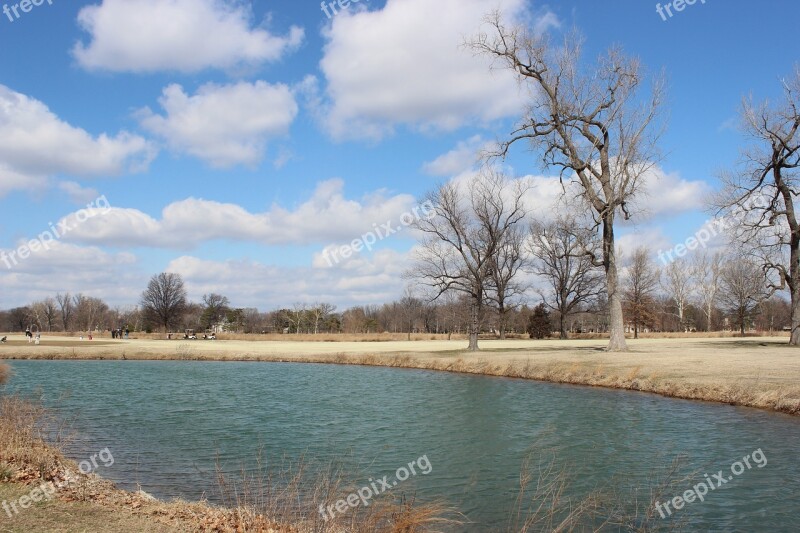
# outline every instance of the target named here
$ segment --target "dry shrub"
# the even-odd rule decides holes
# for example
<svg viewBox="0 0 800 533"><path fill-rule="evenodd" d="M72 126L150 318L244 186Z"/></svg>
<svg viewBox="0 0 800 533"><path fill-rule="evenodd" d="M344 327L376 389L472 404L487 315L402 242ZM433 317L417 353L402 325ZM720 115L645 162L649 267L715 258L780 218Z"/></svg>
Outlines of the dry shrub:
<svg viewBox="0 0 800 533"><path fill-rule="evenodd" d="M0 362L0 385L4 385L10 378L11 374L11 368L6 364Z"/></svg>
<svg viewBox="0 0 800 533"><path fill-rule="evenodd" d="M625 532L680 531L685 525L679 520L663 521L657 513L655 502L664 502L684 489L693 478L694 474L684 475L685 458L678 457L663 467L654 468L644 481L637 485L631 485L627 479L618 477L609 481L609 486L623 486L632 487L625 490L617 490L600 487L585 495L576 495L573 488L577 470L571 465L560 462L558 449L535 447L536 451L529 454L523 462L520 473L519 486L514 509L510 517L507 531L516 533L589 531L598 532ZM655 464L664 464L662 460L656 458Z"/></svg>
<svg viewBox="0 0 800 533"><path fill-rule="evenodd" d="M306 531L310 533L370 533L376 531L392 533L410 533L436 531L435 527L457 524L454 512L437 502L420 503L412 496L387 494L378 496L366 506L362 505L326 519L320 514L320 506L326 507L356 491L364 482L353 481L353 475L345 472L344 467L331 464L317 469L303 458L293 462L286 460L276 468L265 468L259 454L256 468L253 472L243 468L235 479L225 474L217 467L218 483L224 506L232 510L227 525L237 531L266 531L271 529L279 531Z"/></svg>
<svg viewBox="0 0 800 533"><path fill-rule="evenodd" d="M39 403L23 399L16 395L0 396L0 463L4 464L5 468L14 472L14 479L23 481L40 479L48 481L54 479L64 458L60 451L55 447L48 446L45 442L45 433L55 427L55 417Z"/></svg>

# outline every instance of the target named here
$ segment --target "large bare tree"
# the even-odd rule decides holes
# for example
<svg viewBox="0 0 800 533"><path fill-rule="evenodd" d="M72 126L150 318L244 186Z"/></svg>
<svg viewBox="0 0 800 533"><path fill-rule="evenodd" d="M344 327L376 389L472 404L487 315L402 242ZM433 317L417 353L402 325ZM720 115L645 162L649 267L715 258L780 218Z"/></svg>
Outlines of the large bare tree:
<svg viewBox="0 0 800 533"><path fill-rule="evenodd" d="M796 208L797 197L800 192L800 176L797 171L800 166L800 66L792 78L783 82L784 100L774 106L770 102L756 103L751 99L744 100L741 113L745 131L750 140L750 146L745 150L743 164L736 171L723 176L724 190L718 205L722 210L735 213L739 222L735 227L735 237L749 247L751 253L769 273L775 274L776 281L770 284L771 291L788 290L791 297L792 318L789 344L800 347L800 225Z"/></svg>
<svg viewBox="0 0 800 533"><path fill-rule="evenodd" d="M467 183L447 182L428 194L426 200L434 207L427 216L417 220L414 225L424 236L417 251L415 264L406 276L418 279L433 290L433 300L450 291L461 292L469 297L470 313L469 350L478 351L478 335L488 281L499 249L509 232L525 218L524 196L530 186L523 180L512 180L494 169L487 167Z"/></svg>
<svg viewBox="0 0 800 533"><path fill-rule="evenodd" d="M165 334L172 325L178 324L187 306L187 295L181 275L174 273L160 273L152 277L148 284L147 289L142 293L140 306L149 319L163 327Z"/></svg>
<svg viewBox="0 0 800 533"><path fill-rule="evenodd" d="M549 223L538 221L533 223L530 229L531 237L528 246L532 259L532 271L546 281L547 289L539 292L546 306L559 313L560 339L568 338L566 327L568 317L582 306L594 302L604 289L603 277L586 252L597 248L598 243L593 232L580 229L573 216L562 216Z"/></svg>
<svg viewBox="0 0 800 533"><path fill-rule="evenodd" d="M501 144L497 155L505 157L513 144L527 141L533 150L539 153L545 166L559 168L561 180L574 182L580 192L580 197L593 213L595 226L602 228L602 257L592 259L605 270L610 320L609 351L626 351L614 229L615 219L619 213L627 219L630 215L629 205L643 184L644 178L655 163L657 140L661 131L655 124L662 97L662 81L656 80L651 84L649 97L640 100L639 94L643 79L638 60L626 57L617 49L610 50L593 69L586 69L581 61L581 40L576 36L567 37L564 43L552 45L546 36L541 36L524 27L506 27L498 11L486 18L491 30L478 35L470 44L477 52L491 56L516 73L522 85L531 88L532 100L509 140Z"/></svg>

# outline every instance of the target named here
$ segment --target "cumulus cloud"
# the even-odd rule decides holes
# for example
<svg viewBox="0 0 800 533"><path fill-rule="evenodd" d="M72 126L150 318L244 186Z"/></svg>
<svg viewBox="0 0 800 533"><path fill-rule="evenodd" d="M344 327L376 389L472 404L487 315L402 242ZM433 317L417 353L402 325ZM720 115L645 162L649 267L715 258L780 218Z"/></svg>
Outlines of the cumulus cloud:
<svg viewBox="0 0 800 533"><path fill-rule="evenodd" d="M651 216L656 217L675 214L693 210L702 210L711 191L711 187L707 182L698 180L693 181L682 178L679 173L668 173L659 167L655 167L645 176L644 186L638 199L635 203L637 207L641 209L645 217Z"/></svg>
<svg viewBox="0 0 800 533"><path fill-rule="evenodd" d="M93 70L144 72L167 71L195 72L210 68L228 69L278 60L302 43L304 36L303 29L293 25L286 36L275 35L264 29L251 26L251 10L241 3L224 0L103 0L101 4L83 7L78 14L78 23L89 35L89 43L77 42L72 53L83 68Z"/></svg>
<svg viewBox="0 0 800 533"><path fill-rule="evenodd" d="M390 250L381 250L366 258L358 258L332 269L296 266L290 267L269 265L251 260L236 260L218 261L189 256L181 256L170 262L166 270L180 274L184 279L191 297L198 299L205 293L213 292L225 294L239 305L269 309L283 306L287 307L296 302L310 303L322 301L333 302L342 307L351 305L380 304L398 297L403 287L402 273L409 265L408 255Z"/></svg>
<svg viewBox="0 0 800 533"><path fill-rule="evenodd" d="M321 182L309 199L291 209L274 204L267 212L253 213L238 205L195 198L190 198L172 203L164 208L159 220L137 209L114 207L103 214L76 225L76 214L68 215L67 222L75 228L68 237L82 242L149 246L186 249L211 240L222 240L259 243L271 245L302 245L335 241L349 241L389 220L398 220L401 214L411 209L415 203L414 197L406 194L387 196L382 190L369 194L359 200L345 198L344 183L340 178Z"/></svg>
<svg viewBox="0 0 800 533"><path fill-rule="evenodd" d="M49 177L63 174L81 177L100 177L145 170L157 152L153 144L139 136L124 131L112 136L104 133L94 137L84 130L71 125L58 118L44 103L0 85L0 149L0 195L11 190L40 185Z"/></svg>
<svg viewBox="0 0 800 533"><path fill-rule="evenodd" d="M480 31L484 16L495 7L500 7L511 25L528 19L526 0L508 0L492 3L480 0L389 0L381 10L350 10L336 15L324 33L326 44L320 66L325 80L324 96L308 91L310 102L321 107L319 114L329 132L336 138L360 138L379 139L390 134L398 124L425 130L452 130L468 123L481 123L519 114L523 98L512 72L504 69L491 70L489 58L477 57L463 45L465 41ZM533 24L541 30L557 22L552 13L545 13ZM312 91L316 85L307 79L303 87Z"/></svg>
<svg viewBox="0 0 800 533"><path fill-rule="evenodd" d="M10 258L11 249L0 249L0 283L3 287L4 300L19 305L24 305L38 299L54 296L58 292L78 292L101 298L110 303L132 303L138 301L138 297L147 281L147 276L137 267L137 258L128 252L110 253L94 246L85 247L61 241L53 241L47 250L41 248L23 260L16 257L16 265ZM24 245L25 241L20 241L17 245Z"/></svg>
<svg viewBox="0 0 800 533"><path fill-rule="evenodd" d="M72 202L78 204L86 204L96 199L99 195L98 190L91 188L82 186L78 183L73 181L64 181L58 184L59 189L66 193Z"/></svg>
<svg viewBox="0 0 800 533"><path fill-rule="evenodd" d="M299 111L291 90L284 84L269 84L263 81L253 83L243 82L222 86L211 83L202 86L195 95L187 95L180 85L174 84L165 88L159 102L165 114L159 115L146 108L138 112L142 126L165 140L173 151L193 155L217 167L228 167L238 164L255 165L261 160L268 140L277 136L285 135Z"/></svg>
<svg viewBox="0 0 800 533"><path fill-rule="evenodd" d="M489 148L491 144L485 141L478 134L464 141L459 142L456 147L432 160L423 164L423 171L427 174L434 176L454 176L473 168L479 160L481 156L481 152Z"/></svg>

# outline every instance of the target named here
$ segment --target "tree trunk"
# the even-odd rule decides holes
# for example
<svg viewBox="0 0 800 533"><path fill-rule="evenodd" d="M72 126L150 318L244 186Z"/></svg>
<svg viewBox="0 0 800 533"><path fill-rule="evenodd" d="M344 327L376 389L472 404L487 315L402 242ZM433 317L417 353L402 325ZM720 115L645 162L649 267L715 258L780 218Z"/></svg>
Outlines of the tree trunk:
<svg viewBox="0 0 800 533"><path fill-rule="evenodd" d="M506 337L506 311L505 306L501 304L499 308L499 336L500 340L504 340Z"/></svg>
<svg viewBox="0 0 800 533"><path fill-rule="evenodd" d="M560 313L559 321L560 337L561 340L565 340L569 337L567 336L566 325L565 314L562 310Z"/></svg>
<svg viewBox="0 0 800 533"><path fill-rule="evenodd" d="M469 342L468 351L479 351L478 343L480 302L481 295L478 295L477 298L473 296L470 307L471 319L469 337Z"/></svg>
<svg viewBox="0 0 800 533"><path fill-rule="evenodd" d="M800 346L800 236L792 235L790 246L790 273L791 283L789 284L791 299L791 331L789 343L792 346Z"/></svg>
<svg viewBox="0 0 800 533"><path fill-rule="evenodd" d="M638 322L635 322L634 325L634 339L638 339L639 327Z"/></svg>
<svg viewBox="0 0 800 533"><path fill-rule="evenodd" d="M609 313L609 324L610 338L607 350L612 352L619 351L627 351L627 346L624 334L624 323L621 298L619 291L619 281L616 260L615 241L613 225L613 213L604 216L603 225L603 242L604 264L607 284Z"/></svg>
<svg viewBox="0 0 800 533"><path fill-rule="evenodd" d="M794 290L791 291L791 332L789 344L792 346L800 346L800 283L795 282Z"/></svg>

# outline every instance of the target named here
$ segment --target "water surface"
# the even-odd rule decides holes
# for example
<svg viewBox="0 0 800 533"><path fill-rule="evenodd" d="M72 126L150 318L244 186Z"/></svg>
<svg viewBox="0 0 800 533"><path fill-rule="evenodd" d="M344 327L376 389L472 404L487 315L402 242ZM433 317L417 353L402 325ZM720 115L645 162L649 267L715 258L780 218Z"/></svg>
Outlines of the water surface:
<svg viewBox="0 0 800 533"><path fill-rule="evenodd" d="M443 497L473 522L458 530L479 531L505 530L516 495L522 462L528 454L552 447L559 449L559 463L568 466L574 478L571 490L576 497L601 486L625 490L665 467L678 455L687 456L686 470L730 473L730 464L760 448L769 462L764 468L751 468L705 498L706 502L689 503L678 515L689 520L691 530L736 531L792 531L800 515L800 419L790 416L724 405L668 399L650 394L541 383L523 380L385 368L283 363L140 361L9 361L16 373L6 389L31 394L40 389L46 402L72 421L78 438L69 451L78 461L107 446L114 453L115 465L99 472L124 488L144 490L161 498L214 499L218 488L214 472L217 460L228 472L253 463L260 452L271 465L303 455L321 463L351 457L365 486L368 477L379 478L425 454L433 471L413 477L394 489L426 498Z"/></svg>

